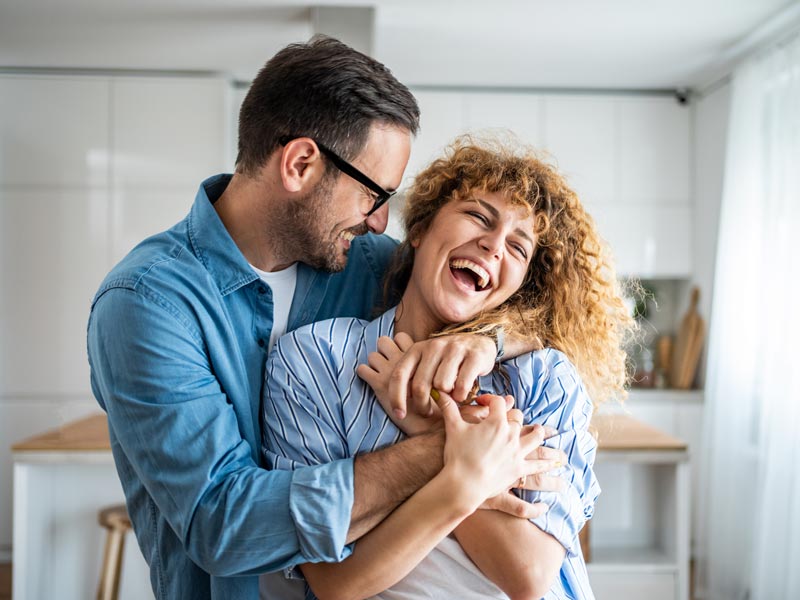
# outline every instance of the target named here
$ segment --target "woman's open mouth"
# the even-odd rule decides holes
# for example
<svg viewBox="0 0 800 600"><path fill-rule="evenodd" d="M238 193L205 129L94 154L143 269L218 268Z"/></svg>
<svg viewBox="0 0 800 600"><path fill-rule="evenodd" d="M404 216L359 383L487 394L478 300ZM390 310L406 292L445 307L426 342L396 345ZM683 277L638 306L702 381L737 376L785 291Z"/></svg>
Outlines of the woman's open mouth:
<svg viewBox="0 0 800 600"><path fill-rule="evenodd" d="M465 287L467 287L477 292L484 291L492 287L490 274L484 268L470 260L462 258L451 259L449 264L450 270L454 278Z"/></svg>

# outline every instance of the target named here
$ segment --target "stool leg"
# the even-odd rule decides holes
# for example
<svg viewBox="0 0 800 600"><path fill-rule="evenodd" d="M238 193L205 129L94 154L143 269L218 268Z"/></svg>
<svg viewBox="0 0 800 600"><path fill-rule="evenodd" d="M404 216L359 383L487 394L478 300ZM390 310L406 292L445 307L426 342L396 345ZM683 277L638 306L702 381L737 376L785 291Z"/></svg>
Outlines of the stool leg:
<svg viewBox="0 0 800 600"><path fill-rule="evenodd" d="M109 529L107 536L103 563L97 595L97 600L117 600L118 598L121 571L125 537L125 532L117 529Z"/></svg>

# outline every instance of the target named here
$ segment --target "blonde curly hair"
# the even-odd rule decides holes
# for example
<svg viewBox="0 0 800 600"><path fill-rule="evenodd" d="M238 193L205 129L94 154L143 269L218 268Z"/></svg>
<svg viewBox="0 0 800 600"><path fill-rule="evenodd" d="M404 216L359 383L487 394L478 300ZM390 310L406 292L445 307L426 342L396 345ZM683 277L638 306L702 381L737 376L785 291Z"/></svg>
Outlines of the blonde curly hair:
<svg viewBox="0 0 800 600"><path fill-rule="evenodd" d="M598 235L594 222L564 178L532 149L517 143L511 144L497 140L477 140L469 135L455 139L444 155L418 174L407 196L403 217L406 235L387 274L385 293L387 305L397 304L408 283L414 259L414 250L408 240L417 238L427 230L436 214L446 203L469 199L474 191L501 193L513 204L525 207L534 214L534 229L537 244L524 280L519 289L499 307L482 312L466 323L451 325L434 336L466 331L485 332L499 325L503 326L505 333L562 351L576 366L596 406L609 399L624 400L628 374L624 347L637 327L625 306L607 245Z"/></svg>

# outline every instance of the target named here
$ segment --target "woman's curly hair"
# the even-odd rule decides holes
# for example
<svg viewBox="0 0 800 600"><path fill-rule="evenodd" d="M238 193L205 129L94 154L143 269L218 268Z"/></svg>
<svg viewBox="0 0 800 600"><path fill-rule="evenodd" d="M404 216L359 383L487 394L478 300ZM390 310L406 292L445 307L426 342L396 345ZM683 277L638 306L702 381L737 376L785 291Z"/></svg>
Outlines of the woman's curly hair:
<svg viewBox="0 0 800 600"><path fill-rule="evenodd" d="M466 136L456 139L443 156L418 174L406 198L404 213L406 240L401 245L387 274L385 293L387 305L398 303L409 281L415 253L409 242L425 232L440 209L448 202L469 199L474 191L501 193L511 202L533 212L536 246L523 284L511 297L496 309L485 311L467 323L450 326L435 335L466 331L483 333L501 324L506 334L524 338L561 351L575 364L596 406L608 399L624 399L627 376L625 345L635 329L635 323L624 304L607 245L598 235L592 218L587 214L575 193L553 166L541 159L534 150L517 143L481 140Z"/></svg>

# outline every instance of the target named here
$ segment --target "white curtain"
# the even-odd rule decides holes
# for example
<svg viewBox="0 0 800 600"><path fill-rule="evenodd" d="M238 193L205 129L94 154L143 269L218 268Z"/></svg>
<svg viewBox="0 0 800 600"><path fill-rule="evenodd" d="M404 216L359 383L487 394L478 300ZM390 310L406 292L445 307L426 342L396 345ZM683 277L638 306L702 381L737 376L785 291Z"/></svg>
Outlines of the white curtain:
<svg viewBox="0 0 800 600"><path fill-rule="evenodd" d="M709 346L706 394L705 438L706 448L702 469L700 530L698 534L698 591L709 600L800 600L800 36L790 41L741 66L734 75Z"/></svg>

